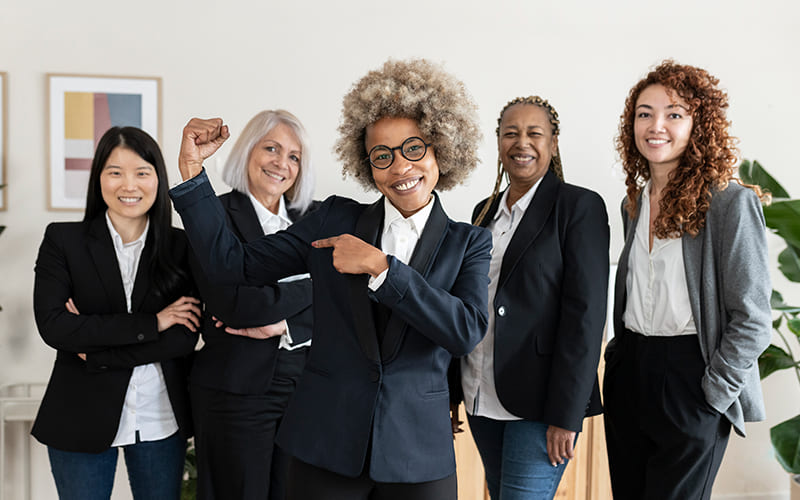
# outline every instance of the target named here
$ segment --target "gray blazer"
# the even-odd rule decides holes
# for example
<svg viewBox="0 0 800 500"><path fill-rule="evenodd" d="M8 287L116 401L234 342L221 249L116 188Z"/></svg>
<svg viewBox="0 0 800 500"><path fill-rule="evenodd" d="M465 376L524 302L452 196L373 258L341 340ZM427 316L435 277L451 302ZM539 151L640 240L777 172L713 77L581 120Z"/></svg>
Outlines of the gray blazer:
<svg viewBox="0 0 800 500"><path fill-rule="evenodd" d="M704 227L695 238L685 233L682 240L685 271L691 307L706 368L702 386L707 402L729 420L738 434L745 436L744 422L765 420L765 411L758 369L757 358L771 342L770 282L765 223L760 201L752 190L731 182L726 190L714 192ZM622 319L626 301L626 281L629 255L639 217L629 218L623 201L622 213L625 232L625 242L619 261L615 283L614 328L618 335L625 331ZM611 340L608 355L613 355L615 341Z"/></svg>

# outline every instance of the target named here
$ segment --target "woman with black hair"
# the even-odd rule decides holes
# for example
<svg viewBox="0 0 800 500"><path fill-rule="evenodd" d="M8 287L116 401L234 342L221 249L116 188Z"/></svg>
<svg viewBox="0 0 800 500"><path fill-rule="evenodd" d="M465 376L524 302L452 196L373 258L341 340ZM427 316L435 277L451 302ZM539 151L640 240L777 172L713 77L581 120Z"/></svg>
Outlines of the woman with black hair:
<svg viewBox="0 0 800 500"><path fill-rule="evenodd" d="M123 449L134 499L179 499L186 440L191 434L191 421L186 384L190 356L196 344L201 302L192 295L193 283L187 271L187 245L183 232L172 227L166 170L160 148L148 134L134 127L114 127L102 136L92 162L84 221L48 225L35 266L34 314L41 337L57 351L55 365L31 434L46 446L60 499L110 499L119 448Z"/></svg>

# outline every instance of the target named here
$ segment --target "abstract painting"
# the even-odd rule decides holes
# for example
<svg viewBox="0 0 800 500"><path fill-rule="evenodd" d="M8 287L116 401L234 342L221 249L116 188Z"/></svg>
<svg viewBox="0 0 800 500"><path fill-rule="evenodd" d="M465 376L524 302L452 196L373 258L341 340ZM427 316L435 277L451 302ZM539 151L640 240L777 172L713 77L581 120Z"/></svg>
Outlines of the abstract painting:
<svg viewBox="0 0 800 500"><path fill-rule="evenodd" d="M49 184L48 208L52 210L82 210L85 206L86 192L91 164L97 144L104 133L110 128L116 126L133 126L143 129L160 142L160 78L114 77L104 77L49 74L48 78L50 147Z"/></svg>

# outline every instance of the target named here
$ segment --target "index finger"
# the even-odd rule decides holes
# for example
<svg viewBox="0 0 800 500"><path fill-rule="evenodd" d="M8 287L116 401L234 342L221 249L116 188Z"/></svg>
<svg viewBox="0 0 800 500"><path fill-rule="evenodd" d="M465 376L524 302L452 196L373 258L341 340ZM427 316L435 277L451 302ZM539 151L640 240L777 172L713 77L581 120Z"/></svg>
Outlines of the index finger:
<svg viewBox="0 0 800 500"><path fill-rule="evenodd" d="M336 236L334 237L326 238L314 241L310 244L315 248L324 248L335 247L336 244L341 237L342 236Z"/></svg>

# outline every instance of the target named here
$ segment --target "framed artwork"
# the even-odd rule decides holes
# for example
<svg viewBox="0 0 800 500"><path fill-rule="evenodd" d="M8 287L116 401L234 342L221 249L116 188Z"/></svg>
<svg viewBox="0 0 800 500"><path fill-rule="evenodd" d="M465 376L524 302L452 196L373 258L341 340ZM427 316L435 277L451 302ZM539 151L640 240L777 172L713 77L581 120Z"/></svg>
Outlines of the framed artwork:
<svg viewBox="0 0 800 500"><path fill-rule="evenodd" d="M56 74L48 74L49 141L48 210L83 210L85 206L86 192L93 155L100 138L110 128L116 126L134 126L144 130L160 143L161 123L161 79L154 77L120 77Z"/></svg>
<svg viewBox="0 0 800 500"><path fill-rule="evenodd" d="M6 152L7 136L7 90L8 80L6 72L0 72L0 186L6 185L6 160L7 156ZM0 188L0 211L5 211L7 208L7 188Z"/></svg>

